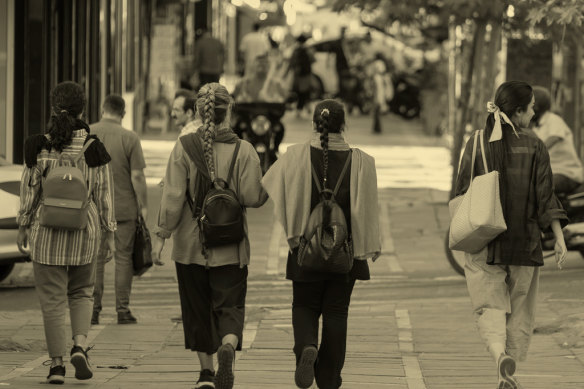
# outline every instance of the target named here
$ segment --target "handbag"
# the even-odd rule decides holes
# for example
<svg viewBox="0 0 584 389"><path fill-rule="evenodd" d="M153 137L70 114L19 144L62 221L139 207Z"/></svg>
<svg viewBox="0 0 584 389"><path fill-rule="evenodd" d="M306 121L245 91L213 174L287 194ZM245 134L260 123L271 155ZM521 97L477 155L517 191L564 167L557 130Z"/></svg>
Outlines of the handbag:
<svg viewBox="0 0 584 389"><path fill-rule="evenodd" d="M451 219L449 237L449 249L475 253L479 251L500 234L507 229L500 200L499 181L499 171L493 171L489 172L484 149L484 130L480 130L475 134L473 146L470 184L466 193L453 199L449 203L449 208ZM479 136L482 157L485 173L474 178L474 171L477 147L477 143Z"/></svg>
<svg viewBox="0 0 584 389"><path fill-rule="evenodd" d="M146 272L153 264L151 252L152 252L152 247L150 234L142 215L139 215L136 224L136 229L135 236L132 259L133 263L133 274L136 276L140 276Z"/></svg>

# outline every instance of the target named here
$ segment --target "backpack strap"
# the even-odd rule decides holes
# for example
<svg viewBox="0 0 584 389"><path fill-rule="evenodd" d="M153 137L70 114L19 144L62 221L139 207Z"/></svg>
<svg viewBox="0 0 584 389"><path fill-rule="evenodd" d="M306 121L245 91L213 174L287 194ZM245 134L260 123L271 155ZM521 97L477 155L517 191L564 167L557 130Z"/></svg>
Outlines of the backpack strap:
<svg viewBox="0 0 584 389"><path fill-rule="evenodd" d="M79 162L81 158L90 145L93 143L95 139L91 138L83 145L83 147L77 155L72 159L75 165Z"/></svg>
<svg viewBox="0 0 584 389"><path fill-rule="evenodd" d="M240 147L240 143L241 143L240 139L237 139L235 149L234 151L229 169L228 176L226 181L228 186L232 178L234 167L237 157Z"/></svg>
<svg viewBox="0 0 584 389"><path fill-rule="evenodd" d="M333 192L334 196L336 197L338 191L344 178L347 173L348 167L351 160L352 154L352 150L349 150L349 153L347 157L343 168L340 175Z"/></svg>
<svg viewBox="0 0 584 389"><path fill-rule="evenodd" d="M312 176L317 188L319 193L322 192L322 188L320 184L319 179L313 164L311 163Z"/></svg>

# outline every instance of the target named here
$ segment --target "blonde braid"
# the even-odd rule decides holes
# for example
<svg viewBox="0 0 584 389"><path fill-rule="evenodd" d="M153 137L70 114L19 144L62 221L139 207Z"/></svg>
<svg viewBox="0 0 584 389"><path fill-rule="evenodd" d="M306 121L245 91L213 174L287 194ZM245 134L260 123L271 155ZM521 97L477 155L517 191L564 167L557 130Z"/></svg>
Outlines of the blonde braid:
<svg viewBox="0 0 584 389"><path fill-rule="evenodd" d="M205 157L211 180L216 179L213 156L213 144L216 136L215 111L215 97L214 90L210 88L207 88L202 115L203 121L203 128L204 150Z"/></svg>

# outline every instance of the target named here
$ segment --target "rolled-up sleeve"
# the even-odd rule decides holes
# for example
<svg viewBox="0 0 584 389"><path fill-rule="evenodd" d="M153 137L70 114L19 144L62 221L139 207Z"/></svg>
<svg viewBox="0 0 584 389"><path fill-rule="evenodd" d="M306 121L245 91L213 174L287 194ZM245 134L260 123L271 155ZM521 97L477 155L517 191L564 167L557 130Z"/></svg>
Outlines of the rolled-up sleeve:
<svg viewBox="0 0 584 389"><path fill-rule="evenodd" d="M113 189L114 191L113 179L110 163L90 169L95 169L96 179L94 189L92 194L100 219L100 225L103 231L115 231L117 226L115 217Z"/></svg>
<svg viewBox="0 0 584 389"><path fill-rule="evenodd" d="M559 220L562 227L568 224L568 219L567 214L554 192L553 183L553 177L551 168L549 155L546 147L542 142L538 142L536 149L536 162L535 188L537 203L538 223L541 230L549 230L552 220Z"/></svg>
<svg viewBox="0 0 584 389"><path fill-rule="evenodd" d="M34 214L39 203L40 199L40 194L41 172L38 165L29 168L25 164L21 178L20 191L20 205L17 220L18 226L28 228L34 222Z"/></svg>
<svg viewBox="0 0 584 389"><path fill-rule="evenodd" d="M153 231L159 236L165 238L169 238L178 225L182 217L183 206L186 200L187 182L189 175L189 168L180 140L175 145L168 162L165 176L163 180L164 183L162 197L159 210L158 218L158 222Z"/></svg>

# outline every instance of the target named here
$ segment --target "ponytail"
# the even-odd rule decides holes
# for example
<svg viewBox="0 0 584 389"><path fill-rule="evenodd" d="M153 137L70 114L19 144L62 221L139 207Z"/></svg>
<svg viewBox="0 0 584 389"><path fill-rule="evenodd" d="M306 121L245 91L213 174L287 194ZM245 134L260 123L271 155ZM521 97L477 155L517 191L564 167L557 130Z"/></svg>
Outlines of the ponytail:
<svg viewBox="0 0 584 389"><path fill-rule="evenodd" d="M326 188L327 184L328 174L328 148L329 136L328 138L329 130L329 126L328 119L329 115L328 111L324 111L321 115L322 119L317 124L317 131L321 133L320 137L321 145L323 152L323 175L324 187Z"/></svg>
<svg viewBox="0 0 584 389"><path fill-rule="evenodd" d="M50 139L51 147L61 153L65 147L71 143L73 135L73 131L76 130L76 120L70 116L66 110L61 110L61 111L51 116L50 121L48 134L50 135Z"/></svg>
<svg viewBox="0 0 584 389"><path fill-rule="evenodd" d="M71 81L66 81L55 86L51 92L51 99L52 114L49 123L48 133L50 136L50 147L61 153L65 147L71 144L73 136L73 131L81 128L76 118L83 113L86 101L84 90L82 86Z"/></svg>

